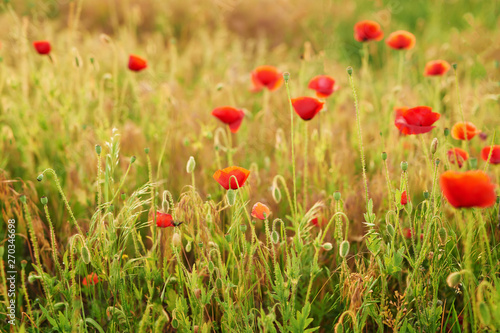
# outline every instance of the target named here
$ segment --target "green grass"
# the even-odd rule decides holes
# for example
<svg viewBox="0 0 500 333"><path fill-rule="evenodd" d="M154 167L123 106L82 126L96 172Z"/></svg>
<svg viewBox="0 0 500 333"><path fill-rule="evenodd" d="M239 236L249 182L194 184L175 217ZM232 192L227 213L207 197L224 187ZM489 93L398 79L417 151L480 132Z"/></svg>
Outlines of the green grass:
<svg viewBox="0 0 500 333"><path fill-rule="evenodd" d="M1 331L30 332L313 332L471 332L500 330L500 295L499 204L483 209L454 209L442 195L438 180L445 170L460 170L446 158L450 147L466 148L476 162L466 163L462 169L486 169L479 152L487 145L500 143L498 40L498 3L492 2L362 1L356 4L338 1L297 1L293 6L285 2L259 0L257 5L234 1L87 1L5 1L0 7L0 20L5 28L0 33L0 145L0 206L4 223L0 223L0 235L5 235L1 274L0 307L1 319L8 311L8 219L15 219L16 327L2 320ZM320 73L333 76L341 88L326 100L327 109L306 124L290 109L289 97L314 96L306 87L309 80ZM353 39L353 25L364 18L379 21L385 34L402 29L414 32L418 44L410 51L393 51L382 40L364 46ZM428 105L442 113L433 132L416 136L401 136L394 124L394 107ZM273 92L250 93L250 71L265 63L290 73L289 85ZM244 187L228 194L212 177L215 171L234 164L252 171ZM223 104L246 109L240 132L232 134L209 112ZM473 122L487 137L475 137L465 145L444 132L463 119ZM441 58L457 65L458 91L452 68L444 77L423 77L425 62ZM149 68L136 74L127 69L128 55L132 53L147 58ZM156 228L155 211L169 212L180 225L172 228ZM263 222L250 216L252 206L259 201L270 207L272 215ZM38 55L30 43L40 39L51 40L52 57ZM487 171L494 183L500 184L500 166L490 165ZM100 282L85 286L82 280L94 272ZM399 200L405 189L411 199L404 207ZM185 169L191 155L196 163L192 173ZM430 151L434 137L439 142L435 154ZM401 58L404 64L400 83L397 79ZM310 221L319 216L319 227Z"/></svg>

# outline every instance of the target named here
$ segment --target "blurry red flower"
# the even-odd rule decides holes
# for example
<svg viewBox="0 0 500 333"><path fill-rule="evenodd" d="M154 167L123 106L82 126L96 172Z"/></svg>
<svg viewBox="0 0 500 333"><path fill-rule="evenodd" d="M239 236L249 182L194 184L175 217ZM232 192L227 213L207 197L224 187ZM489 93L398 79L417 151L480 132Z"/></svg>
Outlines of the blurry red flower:
<svg viewBox="0 0 500 333"><path fill-rule="evenodd" d="M394 32L390 34L386 40L386 44L390 47L397 50L401 50L403 49L407 50L412 49L415 45L416 40L414 35L411 33L407 31L401 30Z"/></svg>
<svg viewBox="0 0 500 333"><path fill-rule="evenodd" d="M34 41L33 44L34 47L38 53L42 55L49 54L51 50L51 46L49 42L44 40L42 41Z"/></svg>
<svg viewBox="0 0 500 333"><path fill-rule="evenodd" d="M323 216L317 216L312 219L311 219L310 223L315 226L318 227L320 227L326 225L327 221L325 217Z"/></svg>
<svg viewBox="0 0 500 333"><path fill-rule="evenodd" d="M164 213L162 213L159 211L157 211L156 216L156 223L157 227L164 228L169 227L173 227L175 226L172 215Z"/></svg>
<svg viewBox="0 0 500 333"><path fill-rule="evenodd" d="M403 230L405 238L410 239L412 238L414 232L413 229L409 228L406 228Z"/></svg>
<svg viewBox="0 0 500 333"><path fill-rule="evenodd" d="M406 205L408 203L409 199L407 195L407 191L405 189L401 195L401 201L400 199L401 205Z"/></svg>
<svg viewBox="0 0 500 333"><path fill-rule="evenodd" d="M224 106L216 108L212 111L212 115L216 117L224 123L228 125L232 133L236 133L239 129L242 121L244 117L244 111L228 106Z"/></svg>
<svg viewBox="0 0 500 333"><path fill-rule="evenodd" d="M492 150L490 161L491 164L500 164L500 145L492 145L494 146L490 146L484 147L481 151L481 156L484 161L487 161L491 150Z"/></svg>
<svg viewBox="0 0 500 333"><path fill-rule="evenodd" d="M324 102L312 97L299 97L291 100L293 108L298 115L304 120L311 120L319 112L320 112L324 105Z"/></svg>
<svg viewBox="0 0 500 333"><path fill-rule="evenodd" d="M335 87L335 81L332 77L325 75L318 75L311 79L308 85L308 88L316 91L316 94L318 98L325 98L330 96L333 92L337 90L337 87Z"/></svg>
<svg viewBox="0 0 500 333"><path fill-rule="evenodd" d="M263 220L264 220L269 217L271 213L269 208L265 205L259 202L257 202L253 207L252 209L251 216L258 219Z"/></svg>
<svg viewBox="0 0 500 333"><path fill-rule="evenodd" d="M134 55L130 55L129 59L128 68L133 71L140 71L146 68L147 66L147 61L144 59L138 56Z"/></svg>
<svg viewBox="0 0 500 333"><path fill-rule="evenodd" d="M396 108L396 112L395 125L403 135L420 134L429 132L436 126L432 126L433 123L437 121L440 117L439 113L432 112L431 108L427 106L419 106L409 109L405 107Z"/></svg>
<svg viewBox="0 0 500 333"><path fill-rule="evenodd" d="M452 171L447 171L442 174L440 178L440 185L444 195L450 204L456 208L467 207L488 207L494 204L496 200L495 190L495 186L485 172L478 170L473 171L460 172Z"/></svg>
<svg viewBox="0 0 500 333"><path fill-rule="evenodd" d="M85 286L90 285L96 285L99 281L98 276L96 273L92 272L91 274L87 275L87 277L83 278L82 284Z"/></svg>
<svg viewBox="0 0 500 333"><path fill-rule="evenodd" d="M451 67L449 63L443 60L432 60L434 61L430 61L426 64L424 72L424 76L441 76L445 74Z"/></svg>
<svg viewBox="0 0 500 333"><path fill-rule="evenodd" d="M281 86L283 82L283 78L282 73L279 72L276 67L267 65L257 67L251 74L251 77L253 85L252 91L257 92L261 90L265 87L271 91L273 91L277 89Z"/></svg>
<svg viewBox="0 0 500 333"><path fill-rule="evenodd" d="M379 24L376 22L368 20L364 20L356 23L354 27L354 38L359 42L365 42L373 40L378 41L382 40L384 34Z"/></svg>
<svg viewBox="0 0 500 333"><path fill-rule="evenodd" d="M481 131L477 129L475 125L470 122L465 122L465 126L463 122L458 122L452 127L451 131L451 135L454 139L459 140L464 140L466 139L465 134L466 131L467 135L467 140L471 140L472 138L481 132Z"/></svg>
<svg viewBox="0 0 500 333"><path fill-rule="evenodd" d="M469 159L469 154L464 150L460 148L453 148L449 150L448 150L447 154L449 162L455 165L455 161L457 161L457 163L460 168L463 166L463 162L464 162Z"/></svg>
<svg viewBox="0 0 500 333"><path fill-rule="evenodd" d="M238 186L242 187L247 179L250 173L250 171L240 167L235 166L231 166L221 170L217 170L214 174L213 177L223 188L227 190L232 189L238 189Z"/></svg>

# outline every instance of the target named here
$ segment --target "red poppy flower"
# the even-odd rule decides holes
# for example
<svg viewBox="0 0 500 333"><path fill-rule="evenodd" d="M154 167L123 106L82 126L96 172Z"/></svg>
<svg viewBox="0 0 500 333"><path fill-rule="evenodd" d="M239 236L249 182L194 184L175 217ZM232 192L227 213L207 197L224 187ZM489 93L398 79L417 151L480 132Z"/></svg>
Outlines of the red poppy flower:
<svg viewBox="0 0 500 333"><path fill-rule="evenodd" d="M273 91L277 89L281 86L283 82L283 78L282 73L279 72L276 67L267 65L257 67L251 74L251 77L253 85L252 91L257 92L261 90L265 87L271 91Z"/></svg>
<svg viewBox="0 0 500 333"><path fill-rule="evenodd" d="M83 278L82 283L84 286L91 285L96 285L99 281L98 276L96 273L92 272L91 274L87 275L87 277Z"/></svg>
<svg viewBox="0 0 500 333"><path fill-rule="evenodd" d="M138 56L134 55L130 55L129 58L128 68L133 71L135 71L137 72L142 70L146 68L147 66L147 61L144 59Z"/></svg>
<svg viewBox="0 0 500 333"><path fill-rule="evenodd" d="M312 219L311 219L310 223L315 226L318 227L325 225L326 225L327 221L325 217L323 216L319 217L317 216Z"/></svg>
<svg viewBox="0 0 500 333"><path fill-rule="evenodd" d="M355 24L354 29L354 38L359 42L365 42L373 40L378 41L382 40L384 34L379 24L376 22L368 20L364 20L359 22Z"/></svg>
<svg viewBox="0 0 500 333"><path fill-rule="evenodd" d="M304 120L311 120L319 112L320 112L324 105L324 102L312 97L299 97L291 100L293 108L298 115Z"/></svg>
<svg viewBox="0 0 500 333"><path fill-rule="evenodd" d="M403 231L404 233L404 237L408 239L411 239L414 233L413 229L409 228L405 228Z"/></svg>
<svg viewBox="0 0 500 333"><path fill-rule="evenodd" d="M230 129L232 133L236 133L239 129L242 121L244 117L244 111L228 106L224 106L216 108L212 111L212 115L216 117L224 123L229 125Z"/></svg>
<svg viewBox="0 0 500 333"><path fill-rule="evenodd" d="M227 190L232 189L238 189L238 186L242 187L247 179L250 173L250 171L240 167L235 166L231 166L221 170L217 170L214 174L213 177L223 188Z"/></svg>
<svg viewBox="0 0 500 333"><path fill-rule="evenodd" d="M267 219L270 215L271 213L269 208L265 205L259 202L257 202L253 207L252 209L251 216L258 219L263 220Z"/></svg>
<svg viewBox="0 0 500 333"><path fill-rule="evenodd" d="M34 41L33 44L34 47L38 53L42 55L49 54L51 50L51 47L50 42L43 40L41 41Z"/></svg>
<svg viewBox="0 0 500 333"><path fill-rule="evenodd" d="M173 227L175 226L172 215L164 213L157 211L156 218L156 223L157 227L164 228L169 227Z"/></svg>
<svg viewBox="0 0 500 333"><path fill-rule="evenodd" d="M447 61L441 60L432 60L434 61L430 61L426 64L424 72L424 76L440 76L444 75L451 67L450 65Z"/></svg>
<svg viewBox="0 0 500 333"><path fill-rule="evenodd" d="M467 207L488 207L494 204L496 200L495 190L495 186L485 172L479 170L462 172L450 171L443 172L440 178L440 185L444 195L450 204L456 208Z"/></svg>
<svg viewBox="0 0 500 333"><path fill-rule="evenodd" d="M332 77L325 75L319 75L310 80L309 85L308 83L308 88L316 91L316 94L318 98L325 98L330 96L333 92L337 90L337 87L335 87L335 81Z"/></svg>
<svg viewBox="0 0 500 333"><path fill-rule="evenodd" d="M390 34L386 40L386 44L390 47L397 50L401 50L403 49L407 50L412 49L415 45L416 41L415 36L411 33L407 31L401 30L394 32Z"/></svg>
<svg viewBox="0 0 500 333"><path fill-rule="evenodd" d="M467 140L470 140L475 136L481 132L481 131L477 129L475 125L470 122L465 122L465 126L463 122L458 122L452 127L451 134L451 135L454 139L459 140L465 140L466 138L465 136L467 132Z"/></svg>
<svg viewBox="0 0 500 333"><path fill-rule="evenodd" d="M469 159L469 154L464 150L460 148L455 148L448 150L447 154L449 162L455 165L455 161L457 161L457 163L460 169L463 165L463 161L464 162Z"/></svg>
<svg viewBox="0 0 500 333"><path fill-rule="evenodd" d="M484 161L487 161L491 150L493 151L491 154L490 163L493 164L500 164L500 145L496 145L492 146L484 147L481 151L481 156Z"/></svg>
<svg viewBox="0 0 500 333"><path fill-rule="evenodd" d="M437 121L440 117L439 113L432 112L431 108L427 106L419 106L409 109L405 107L396 108L396 114L395 125L403 135L420 134L429 132L436 126L432 126L433 123Z"/></svg>
<svg viewBox="0 0 500 333"><path fill-rule="evenodd" d="M401 205L406 205L408 203L409 199L407 195L407 191L405 189L401 195L401 199L400 201Z"/></svg>

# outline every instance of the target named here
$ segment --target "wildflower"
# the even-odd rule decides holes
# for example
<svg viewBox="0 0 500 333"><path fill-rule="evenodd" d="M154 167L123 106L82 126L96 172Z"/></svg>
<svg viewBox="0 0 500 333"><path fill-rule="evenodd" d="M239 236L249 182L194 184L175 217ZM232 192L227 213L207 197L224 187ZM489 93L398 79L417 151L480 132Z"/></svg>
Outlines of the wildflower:
<svg viewBox="0 0 500 333"><path fill-rule="evenodd" d="M49 54L51 50L51 47L50 42L46 41L47 40L43 40L41 41L37 41L33 42L33 45L36 50L39 54L44 55Z"/></svg>
<svg viewBox="0 0 500 333"><path fill-rule="evenodd" d="M235 166L231 166L221 170L217 170L214 174L213 177L223 188L227 190L232 189L237 189L243 186L249 175L250 171L246 169L239 167Z"/></svg>
<svg viewBox="0 0 500 333"><path fill-rule="evenodd" d="M267 219L270 215L271 213L269 208L265 205L259 202L257 202L253 207L252 209L251 216L258 219L263 220Z"/></svg>
<svg viewBox="0 0 500 333"><path fill-rule="evenodd" d="M457 161L457 163L460 169L463 165L463 161L464 162L469 159L469 154L464 150L460 148L453 148L449 150L448 150L447 154L449 162L455 165L455 161Z"/></svg>
<svg viewBox="0 0 500 333"><path fill-rule="evenodd" d="M490 161L491 164L500 164L500 145L492 145L494 146L490 146L484 147L481 151L481 158L485 161L487 161L490 153L492 149L492 151Z"/></svg>
<svg viewBox="0 0 500 333"><path fill-rule="evenodd" d="M376 22L368 20L364 20L356 23L354 27L354 38L359 42L365 42L373 40L378 41L382 40L384 34L379 24Z"/></svg>
<svg viewBox="0 0 500 333"><path fill-rule="evenodd" d="M401 199L400 201L401 205L405 205L407 204L409 199L407 195L407 191L405 189L401 195Z"/></svg>
<svg viewBox="0 0 500 333"><path fill-rule="evenodd" d="M218 118L219 120L228 125L232 133L236 133L239 129L242 121L244 117L244 111L228 106L224 106L216 108L212 111L212 115Z"/></svg>
<svg viewBox="0 0 500 333"><path fill-rule="evenodd" d="M99 281L98 276L96 273L92 272L91 274L87 275L87 277L83 278L82 284L85 286L90 285L96 285Z"/></svg>
<svg viewBox="0 0 500 333"><path fill-rule="evenodd" d="M251 77L253 85L252 91L257 92L265 88L270 89L268 90L273 91L277 89L281 86L283 82L283 78L282 74L278 71L276 67L267 65L257 67L251 74Z"/></svg>
<svg viewBox="0 0 500 333"><path fill-rule="evenodd" d="M467 135L467 140L470 140L475 136L481 132L481 131L477 129L475 125L470 122L458 122L452 127L451 131L451 135L454 139L459 140L466 140L466 133Z"/></svg>
<svg viewBox="0 0 500 333"><path fill-rule="evenodd" d="M412 49L415 45L416 40L414 35L407 31L401 30L394 32L390 34L386 40L386 44L390 47L397 50L401 50L403 49L407 50Z"/></svg>
<svg viewBox="0 0 500 333"><path fill-rule="evenodd" d="M439 119L441 114L433 112L431 108L427 106L418 106L413 108L409 109L405 107L396 108L396 112L395 125L399 130L402 134L406 135L419 134L430 132L435 126L431 125Z"/></svg>
<svg viewBox="0 0 500 333"><path fill-rule="evenodd" d="M329 97L332 93L338 89L338 87L335 87L335 81L332 77L325 75L318 75L311 79L308 85L308 88L316 91L316 94L318 98L324 98Z"/></svg>
<svg viewBox="0 0 500 333"><path fill-rule="evenodd" d="M291 100L294 109L297 114L304 120L311 120L316 114L320 112L324 105L324 103L317 99L312 97L299 97Z"/></svg>
<svg viewBox="0 0 500 333"><path fill-rule="evenodd" d="M410 239L411 239L414 233L413 229L409 228L405 228L403 231L404 235L405 238Z"/></svg>
<svg viewBox="0 0 500 333"><path fill-rule="evenodd" d="M430 61L426 64L424 72L424 76L443 76L451 67L451 65L447 62L443 60L432 60L434 61Z"/></svg>
<svg viewBox="0 0 500 333"><path fill-rule="evenodd" d="M325 217L323 216L316 216L310 220L310 222L313 226L320 227L326 225L327 221Z"/></svg>
<svg viewBox="0 0 500 333"><path fill-rule="evenodd" d="M133 71L139 72L147 67L147 61L144 59L138 56L134 55L130 55L129 58L128 68Z"/></svg>
<svg viewBox="0 0 500 333"><path fill-rule="evenodd" d="M495 190L495 186L485 172L478 170L473 171L460 172L452 171L445 171L440 177L440 185L444 195L450 204L456 208L467 207L488 207L494 204L496 200Z"/></svg>
<svg viewBox="0 0 500 333"><path fill-rule="evenodd" d="M162 213L159 211L157 211L156 216L156 223L157 227L164 228L168 227L172 227L176 226L175 221L174 223L172 215L166 213Z"/></svg>

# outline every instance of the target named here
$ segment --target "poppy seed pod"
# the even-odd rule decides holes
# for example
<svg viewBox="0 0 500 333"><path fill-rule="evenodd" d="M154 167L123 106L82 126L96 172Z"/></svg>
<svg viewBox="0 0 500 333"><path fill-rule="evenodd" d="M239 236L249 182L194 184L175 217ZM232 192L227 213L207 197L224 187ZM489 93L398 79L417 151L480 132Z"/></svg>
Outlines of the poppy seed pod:
<svg viewBox="0 0 500 333"><path fill-rule="evenodd" d="M447 137L448 136L450 132L449 128L445 128L444 131L444 136Z"/></svg>
<svg viewBox="0 0 500 333"><path fill-rule="evenodd" d="M350 65L348 68L347 66L347 70L346 68L348 75L350 75L351 76L353 72L353 69Z"/></svg>
<svg viewBox="0 0 500 333"><path fill-rule="evenodd" d="M190 157L187 163L186 168L188 174L190 174L194 171L196 164L195 160L193 156L190 156Z"/></svg>
<svg viewBox="0 0 500 333"><path fill-rule="evenodd" d="M145 148L144 150L146 154L149 154L150 149L149 148Z"/></svg>
<svg viewBox="0 0 500 333"><path fill-rule="evenodd" d="M460 284L461 280L461 273L459 272L454 272L450 274L449 275L446 280L446 281L449 286L449 287L454 288L458 286Z"/></svg>
<svg viewBox="0 0 500 333"><path fill-rule="evenodd" d="M350 246L349 242L346 240L345 240L340 244L339 249L339 255L343 258L345 258L349 252Z"/></svg>
<svg viewBox="0 0 500 333"><path fill-rule="evenodd" d="M244 233L246 232L247 228L248 227L244 224L241 224L239 227L241 232Z"/></svg>
<svg viewBox="0 0 500 333"><path fill-rule="evenodd" d="M457 68L457 63L453 63L452 66L455 71Z"/></svg>
<svg viewBox="0 0 500 333"><path fill-rule="evenodd" d="M100 155L102 151L102 147L100 145L96 145L95 148L95 152L96 150L97 155Z"/></svg>
<svg viewBox="0 0 500 333"><path fill-rule="evenodd" d="M288 81L290 77L290 73L288 72L284 72L283 74L283 78L285 82L289 82Z"/></svg>
<svg viewBox="0 0 500 333"><path fill-rule="evenodd" d="M423 193L424 199L428 200L430 197L430 195L428 191L424 191Z"/></svg>
<svg viewBox="0 0 500 333"><path fill-rule="evenodd" d="M386 161L387 159L387 153L386 152L382 152L381 154L382 160Z"/></svg>
<svg viewBox="0 0 500 333"><path fill-rule="evenodd" d="M341 200L341 193L339 191L335 191L337 192L334 192L334 199L337 201Z"/></svg>
<svg viewBox="0 0 500 333"><path fill-rule="evenodd" d="M27 200L26 201L26 196L25 195L21 195L20 197L20 201L25 204L26 204Z"/></svg>
<svg viewBox="0 0 500 333"><path fill-rule="evenodd" d="M132 165L136 160L136 156L132 156L130 162Z"/></svg>
<svg viewBox="0 0 500 333"><path fill-rule="evenodd" d="M126 195L127 194L123 193L121 195L122 200L125 200L126 199Z"/></svg>
<svg viewBox="0 0 500 333"><path fill-rule="evenodd" d="M42 201L40 202L44 205L47 205L48 201L48 200L46 196L42 196L40 200Z"/></svg>
<svg viewBox="0 0 500 333"><path fill-rule="evenodd" d="M407 171L408 167L408 163L406 161L402 161L401 163L401 167L402 171Z"/></svg>

